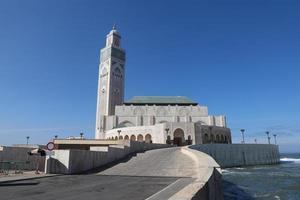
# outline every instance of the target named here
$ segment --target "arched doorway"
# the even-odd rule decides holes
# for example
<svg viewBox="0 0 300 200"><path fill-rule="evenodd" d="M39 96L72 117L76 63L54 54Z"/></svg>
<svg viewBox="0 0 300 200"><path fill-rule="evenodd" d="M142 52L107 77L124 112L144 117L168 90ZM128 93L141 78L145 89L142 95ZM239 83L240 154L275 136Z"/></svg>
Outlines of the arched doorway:
<svg viewBox="0 0 300 200"><path fill-rule="evenodd" d="M185 145L184 131L181 129L179 128L174 131L174 135L173 144L179 146Z"/></svg>
<svg viewBox="0 0 300 200"><path fill-rule="evenodd" d="M118 140L118 137L116 135L114 139L117 140Z"/></svg>
<svg viewBox="0 0 300 200"><path fill-rule="evenodd" d="M136 136L135 135L131 135L130 140L132 141L136 141Z"/></svg>
<svg viewBox="0 0 300 200"><path fill-rule="evenodd" d="M127 135L125 135L124 139L127 140L129 140L129 136Z"/></svg>
<svg viewBox="0 0 300 200"><path fill-rule="evenodd" d="M143 135L139 134L137 137L137 141L142 142L143 142Z"/></svg>
<svg viewBox="0 0 300 200"><path fill-rule="evenodd" d="M220 143L220 136L218 134L216 137L217 143Z"/></svg>
<svg viewBox="0 0 300 200"><path fill-rule="evenodd" d="M119 136L119 140L123 140L123 136Z"/></svg>
<svg viewBox="0 0 300 200"><path fill-rule="evenodd" d="M152 143L152 136L150 134L146 134L145 137L145 142L148 143Z"/></svg>
<svg viewBox="0 0 300 200"><path fill-rule="evenodd" d="M207 144L209 140L208 135L209 134L205 134L204 137L204 145L206 142Z"/></svg>

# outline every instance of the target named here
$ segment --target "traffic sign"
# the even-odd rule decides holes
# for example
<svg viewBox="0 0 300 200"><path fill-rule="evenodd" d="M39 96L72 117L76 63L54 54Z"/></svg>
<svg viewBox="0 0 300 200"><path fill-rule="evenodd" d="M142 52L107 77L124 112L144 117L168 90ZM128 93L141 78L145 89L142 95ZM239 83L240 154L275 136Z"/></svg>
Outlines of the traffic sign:
<svg viewBox="0 0 300 200"><path fill-rule="evenodd" d="M50 142L46 145L48 150L50 151L54 150L54 143L52 142Z"/></svg>

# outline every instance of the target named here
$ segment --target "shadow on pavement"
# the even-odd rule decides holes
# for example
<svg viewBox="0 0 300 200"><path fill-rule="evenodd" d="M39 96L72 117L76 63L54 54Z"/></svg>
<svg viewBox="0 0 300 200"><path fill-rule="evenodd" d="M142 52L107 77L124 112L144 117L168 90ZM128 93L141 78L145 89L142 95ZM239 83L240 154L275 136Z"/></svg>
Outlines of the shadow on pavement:
<svg viewBox="0 0 300 200"><path fill-rule="evenodd" d="M254 200L254 197L253 197L248 193L244 190L235 184L231 182L223 180L222 182L224 194L224 200Z"/></svg>
<svg viewBox="0 0 300 200"><path fill-rule="evenodd" d="M12 186L28 186L37 185L40 183L38 182L34 181L36 182L14 182L4 183L0 183L0 187L4 187L5 185L5 187Z"/></svg>

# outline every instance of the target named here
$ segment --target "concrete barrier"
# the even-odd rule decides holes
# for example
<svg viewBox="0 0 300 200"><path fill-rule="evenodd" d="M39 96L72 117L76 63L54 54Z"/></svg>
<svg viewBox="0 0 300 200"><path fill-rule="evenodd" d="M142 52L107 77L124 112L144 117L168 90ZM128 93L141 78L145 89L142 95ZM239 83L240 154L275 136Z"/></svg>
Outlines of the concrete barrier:
<svg viewBox="0 0 300 200"><path fill-rule="evenodd" d="M206 153L214 158L219 165L223 168L230 167L239 167L243 166L262 165L276 164L280 162L279 149L277 145L259 144L203 144L199 145L193 145L188 148L197 150Z"/></svg>
<svg viewBox="0 0 300 200"><path fill-rule="evenodd" d="M37 165L37 162L39 162L39 169L40 171L44 171L45 161L45 157L31 156L28 155L27 152L31 152L30 151L35 148L16 147L12 147L2 146L0 148L0 161L19 162L25 162L29 161L29 163L25 165L25 170L35 170Z"/></svg>
<svg viewBox="0 0 300 200"><path fill-rule="evenodd" d="M165 148L170 147L170 145L162 144L153 144L131 141L125 141L120 145L111 145L107 147L91 147L91 150L80 150L74 149L54 150L52 157L47 157L45 167L45 172L49 174L72 174L81 173L92 169L101 167L102 166L122 159L131 154L141 152L152 149Z"/></svg>
<svg viewBox="0 0 300 200"><path fill-rule="evenodd" d="M192 176L194 179L190 184L179 191L168 200L189 200L193 199L218 200L223 200L222 181L221 169L217 162L213 158L206 154L196 150L185 147L181 148L181 152L192 158L194 162L194 166L190 166L194 169L196 173Z"/></svg>

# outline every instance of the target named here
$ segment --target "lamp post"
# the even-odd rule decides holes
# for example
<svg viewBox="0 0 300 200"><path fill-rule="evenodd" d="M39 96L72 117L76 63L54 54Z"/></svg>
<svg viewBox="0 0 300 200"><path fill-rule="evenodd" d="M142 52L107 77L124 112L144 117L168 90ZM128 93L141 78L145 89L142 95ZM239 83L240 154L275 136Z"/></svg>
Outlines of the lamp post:
<svg viewBox="0 0 300 200"><path fill-rule="evenodd" d="M245 143L244 136L245 129L241 129L240 132L241 130L242 138L242 143Z"/></svg>
<svg viewBox="0 0 300 200"><path fill-rule="evenodd" d="M29 142L29 138L31 137L27 136L26 139L27 139L27 143L26 143L28 146Z"/></svg>
<svg viewBox="0 0 300 200"><path fill-rule="evenodd" d="M120 136L121 130L117 130L118 134L118 139L120 139Z"/></svg>
<svg viewBox="0 0 300 200"><path fill-rule="evenodd" d="M256 145L257 143L257 139L255 137L254 141Z"/></svg>
<svg viewBox="0 0 300 200"><path fill-rule="evenodd" d="M83 137L84 133L82 131L80 134L80 138L83 139Z"/></svg>
<svg viewBox="0 0 300 200"><path fill-rule="evenodd" d="M170 142L168 137L169 135L168 136L169 128L165 128L166 133L167 135L167 139L166 143L169 144Z"/></svg>
<svg viewBox="0 0 300 200"><path fill-rule="evenodd" d="M54 138L57 139L58 137L58 135L55 135Z"/></svg>
<svg viewBox="0 0 300 200"><path fill-rule="evenodd" d="M274 136L275 145L277 145L277 140L276 139L277 135L276 134L272 135Z"/></svg>
<svg viewBox="0 0 300 200"><path fill-rule="evenodd" d="M268 140L268 144L270 144L270 142L269 131L266 131L267 138Z"/></svg>

